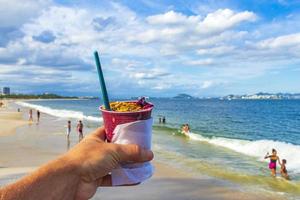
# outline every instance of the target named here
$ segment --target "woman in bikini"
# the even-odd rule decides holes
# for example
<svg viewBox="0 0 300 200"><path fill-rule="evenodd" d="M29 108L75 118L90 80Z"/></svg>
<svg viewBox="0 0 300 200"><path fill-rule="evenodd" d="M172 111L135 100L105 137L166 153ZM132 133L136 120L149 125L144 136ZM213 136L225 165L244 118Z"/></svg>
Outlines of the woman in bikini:
<svg viewBox="0 0 300 200"><path fill-rule="evenodd" d="M277 151L274 149L272 149L272 155L268 155L270 154L268 152L267 154L264 158L264 159L268 159L268 158L270 159L269 168L271 170L271 174L274 178L276 175L276 169L277 161L279 161L279 157L277 155Z"/></svg>

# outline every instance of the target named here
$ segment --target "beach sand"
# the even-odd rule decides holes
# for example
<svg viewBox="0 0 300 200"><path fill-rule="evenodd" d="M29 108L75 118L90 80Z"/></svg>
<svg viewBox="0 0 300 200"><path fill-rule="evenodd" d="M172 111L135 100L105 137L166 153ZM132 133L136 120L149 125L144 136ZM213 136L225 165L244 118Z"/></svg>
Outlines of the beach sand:
<svg viewBox="0 0 300 200"><path fill-rule="evenodd" d="M21 112L12 111L8 106L7 102L6 101L4 106L0 108L0 136L8 135L11 134L15 133L17 127L22 126L26 124L26 121L24 120Z"/></svg>
<svg viewBox="0 0 300 200"><path fill-rule="evenodd" d="M75 131L73 131L70 138L70 142L66 141L65 128L67 119L61 119L41 113L41 122L38 124L34 123L30 124L26 120L28 109L21 107L21 113L15 112L17 107L12 104L6 108L0 110L0 186L12 182L25 175L39 166L65 152L71 147L75 145L78 141ZM167 164L154 161L155 173L151 179L137 186L125 187L112 187L99 188L93 199L105 199L109 200L124 199L146 199L150 200L155 199L170 199L179 200L190 199L217 200L221 199L228 200L232 200L236 199L243 200L250 200L263 199L261 200L285 199L277 196L271 196L268 194L255 193L255 191L250 191L238 185L230 183L203 175L203 177L195 176ZM73 127L75 127L76 120L72 120ZM87 133L91 129L86 129Z"/></svg>
<svg viewBox="0 0 300 200"><path fill-rule="evenodd" d="M240 187L229 184L225 182L204 176L200 178L196 178L192 175L181 170L176 169L171 166L156 162L154 164L156 171L153 177L149 180L137 186L131 187L122 187L114 188L108 187L99 189L94 199L100 199L113 200L126 199L137 200L141 199L154 200L158 199L171 200L226 200L274 200L285 199L274 196L247 191L243 191Z"/></svg>

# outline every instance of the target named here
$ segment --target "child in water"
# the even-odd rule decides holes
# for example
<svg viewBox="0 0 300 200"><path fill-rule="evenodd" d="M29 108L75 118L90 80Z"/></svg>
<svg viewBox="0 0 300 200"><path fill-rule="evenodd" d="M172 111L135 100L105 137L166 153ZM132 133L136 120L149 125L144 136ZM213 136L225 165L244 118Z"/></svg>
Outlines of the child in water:
<svg viewBox="0 0 300 200"><path fill-rule="evenodd" d="M286 163L287 163L286 159L282 159L281 163L279 159L279 163L281 167L281 171L279 172L281 172L281 176L286 179L289 180L290 179L286 168Z"/></svg>

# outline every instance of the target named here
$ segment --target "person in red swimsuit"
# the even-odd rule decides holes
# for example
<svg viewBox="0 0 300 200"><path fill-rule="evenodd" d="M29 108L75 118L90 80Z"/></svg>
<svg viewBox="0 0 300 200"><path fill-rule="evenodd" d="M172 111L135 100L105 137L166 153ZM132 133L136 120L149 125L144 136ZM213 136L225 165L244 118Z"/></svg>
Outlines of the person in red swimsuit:
<svg viewBox="0 0 300 200"><path fill-rule="evenodd" d="M278 160L279 162L279 157L277 155L277 151L274 149L272 149L272 155L268 155L270 154L268 152L265 157L264 158L264 159L268 159L268 158L270 159L269 168L271 170L271 174L274 178L276 175L276 165Z"/></svg>

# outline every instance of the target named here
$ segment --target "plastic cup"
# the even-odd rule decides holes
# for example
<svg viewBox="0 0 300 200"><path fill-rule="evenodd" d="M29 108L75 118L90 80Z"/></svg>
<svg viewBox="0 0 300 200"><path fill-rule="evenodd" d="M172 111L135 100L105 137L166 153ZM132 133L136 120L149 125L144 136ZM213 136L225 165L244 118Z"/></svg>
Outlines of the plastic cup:
<svg viewBox="0 0 300 200"><path fill-rule="evenodd" d="M107 141L111 143L113 136L113 132L116 126L122 124L128 123L140 120L146 120L151 118L151 113L154 105L148 102L146 103L150 105L148 108L139 111L127 112L122 112L110 111L103 109L103 105L99 108L102 113L103 120L106 134ZM123 101L126 102L138 102L136 101Z"/></svg>

